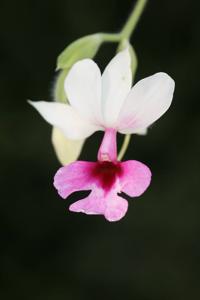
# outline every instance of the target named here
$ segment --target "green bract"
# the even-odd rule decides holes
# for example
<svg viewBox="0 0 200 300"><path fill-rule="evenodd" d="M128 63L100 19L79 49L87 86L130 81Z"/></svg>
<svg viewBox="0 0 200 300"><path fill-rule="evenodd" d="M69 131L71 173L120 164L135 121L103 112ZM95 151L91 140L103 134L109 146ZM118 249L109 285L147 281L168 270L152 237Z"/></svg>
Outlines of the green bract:
<svg viewBox="0 0 200 300"><path fill-rule="evenodd" d="M64 69L66 70L61 70L56 79L55 87L53 92L54 94L54 100L58 102L61 102L66 103L67 101L66 92L65 94L64 87L64 81L68 73L69 69Z"/></svg>
<svg viewBox="0 0 200 300"><path fill-rule="evenodd" d="M67 47L64 50L58 57L57 62L57 70L62 69L69 69L73 64L79 60L86 58L93 58L97 52L103 41L103 37L102 34L93 34L81 38L72 43Z"/></svg>
<svg viewBox="0 0 200 300"><path fill-rule="evenodd" d="M123 40L122 40L119 45L117 49L117 52L124 50L126 48L130 49L129 50L129 51L131 58L131 67L133 78L135 74L137 69L138 63L138 62L137 58L136 53L133 47L127 39Z"/></svg>
<svg viewBox="0 0 200 300"><path fill-rule="evenodd" d="M129 51L131 58L131 64L132 74L135 75L137 69L138 63L138 62L137 58L136 53L132 45L130 43L129 46Z"/></svg>

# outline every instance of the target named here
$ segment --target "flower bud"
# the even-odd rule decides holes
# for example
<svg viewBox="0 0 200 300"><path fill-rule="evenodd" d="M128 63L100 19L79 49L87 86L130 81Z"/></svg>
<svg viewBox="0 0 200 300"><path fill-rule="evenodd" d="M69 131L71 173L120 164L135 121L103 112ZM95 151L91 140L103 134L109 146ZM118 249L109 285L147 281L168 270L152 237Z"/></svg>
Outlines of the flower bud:
<svg viewBox="0 0 200 300"><path fill-rule="evenodd" d="M52 143L57 157L59 161L62 165L66 165L77 160L80 154L85 140L75 140L67 139L59 129L55 127L53 127L52 134Z"/></svg>

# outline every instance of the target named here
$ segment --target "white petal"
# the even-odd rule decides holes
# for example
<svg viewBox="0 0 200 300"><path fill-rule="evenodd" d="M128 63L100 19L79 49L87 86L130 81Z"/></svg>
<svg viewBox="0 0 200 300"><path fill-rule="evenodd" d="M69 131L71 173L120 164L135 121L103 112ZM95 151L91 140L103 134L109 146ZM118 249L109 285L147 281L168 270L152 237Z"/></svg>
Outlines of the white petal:
<svg viewBox="0 0 200 300"><path fill-rule="evenodd" d="M124 104L119 116L118 123L118 130L122 133L136 133L140 130L148 127L165 113L170 106L172 101L175 84L173 79L165 73L157 73L152 76L146 78L140 81L133 87L128 96Z"/></svg>
<svg viewBox="0 0 200 300"><path fill-rule="evenodd" d="M101 122L101 74L99 69L95 62L90 59L84 59L74 64L66 77L64 85L66 94L71 105L77 110L79 114L87 118L96 124Z"/></svg>
<svg viewBox="0 0 200 300"><path fill-rule="evenodd" d="M65 137L61 131L61 130L55 127L53 127L52 134L52 143L56 154L58 159L62 165L66 165L77 160L79 156L83 146L85 140L72 140Z"/></svg>
<svg viewBox="0 0 200 300"><path fill-rule="evenodd" d="M131 63L131 59L128 48L126 50L119 52L110 62L106 68L103 74L102 79L102 102L103 112L105 123L108 127L114 127L116 122L123 103L131 88L132 80Z"/></svg>
<svg viewBox="0 0 200 300"><path fill-rule="evenodd" d="M91 124L86 120L80 117L74 109L70 106L66 104L60 103L40 101L36 102L29 101L29 102L42 116L47 122L54 126L55 126L60 129L67 138L76 139L82 139L89 136L93 133L98 130L101 130L98 127Z"/></svg>

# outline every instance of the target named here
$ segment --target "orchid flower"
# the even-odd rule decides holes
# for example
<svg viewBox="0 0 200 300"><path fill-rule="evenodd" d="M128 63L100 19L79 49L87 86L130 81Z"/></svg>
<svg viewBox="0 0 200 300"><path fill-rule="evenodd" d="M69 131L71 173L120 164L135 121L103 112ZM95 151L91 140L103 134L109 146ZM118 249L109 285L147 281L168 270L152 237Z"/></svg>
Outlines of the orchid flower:
<svg viewBox="0 0 200 300"><path fill-rule="evenodd" d="M144 133L148 127L164 114L170 106L172 100L174 89L174 81L165 73L157 73L138 82L132 87L131 59L128 48L115 56L110 62L101 76L101 72L95 62L90 59L84 59L75 63L69 72L65 80L65 89L70 105L61 103L51 103L42 101L36 102L30 102L44 118L48 122L52 125L60 129L67 138L75 139L83 139L89 136L98 130L105 131L103 140L99 149L97 162L77 161L59 169L54 178L54 185L62 198L66 198L72 193L78 190L92 190L87 198L78 201L71 205L69 209L76 212L83 212L87 214L97 214L104 215L107 220L112 221L120 220L126 213L128 206L128 202L117 194L123 192L132 197L140 196L149 186L151 179L151 173L148 167L141 162L132 160L123 162L117 161L116 133L119 132L123 134Z"/></svg>
<svg viewBox="0 0 200 300"><path fill-rule="evenodd" d="M97 214L104 215L108 221L118 221L124 216L128 208L128 202L119 195L122 191L132 197L140 196L146 189L149 185L151 180L151 173L148 167L138 161L131 160L123 162L117 161L116 130L111 128L112 129L106 129L98 154L98 162L77 161L59 169L54 178L54 185L60 196L64 199L77 190L91 190L89 196L70 205L69 210L75 212L80 212L97 215Z"/></svg>

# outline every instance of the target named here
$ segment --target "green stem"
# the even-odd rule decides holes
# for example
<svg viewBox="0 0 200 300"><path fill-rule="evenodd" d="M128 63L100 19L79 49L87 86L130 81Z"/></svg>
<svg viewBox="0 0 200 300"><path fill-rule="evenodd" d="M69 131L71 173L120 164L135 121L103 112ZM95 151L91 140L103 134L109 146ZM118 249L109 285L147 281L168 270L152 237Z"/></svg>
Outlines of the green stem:
<svg viewBox="0 0 200 300"><path fill-rule="evenodd" d="M124 139L122 146L118 155L118 161L122 160L123 156L124 156L129 144L131 137L131 135L129 134L127 134Z"/></svg>
<svg viewBox="0 0 200 300"><path fill-rule="evenodd" d="M147 2L147 0L138 0L130 15L130 16L122 29L120 33L121 37L121 42L123 42L125 40L129 40L139 20ZM131 136L130 134L127 134L125 137L118 156L118 160L122 160L122 159L125 154L127 149L130 142ZM136 67L134 72L135 73L136 69ZM135 74L133 74L133 78L134 76Z"/></svg>
<svg viewBox="0 0 200 300"><path fill-rule="evenodd" d="M140 18L145 6L147 2L147 0L138 0L130 16L124 26L120 34L121 34L122 39L130 39L130 37L134 30Z"/></svg>
<svg viewBox="0 0 200 300"><path fill-rule="evenodd" d="M112 34L106 33L102 33L101 36L102 36L102 40L105 42L120 42L121 40L121 36L120 32L119 34L114 34L110 33Z"/></svg>

